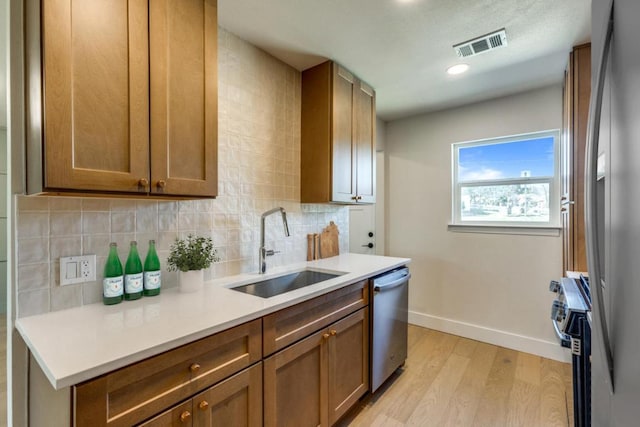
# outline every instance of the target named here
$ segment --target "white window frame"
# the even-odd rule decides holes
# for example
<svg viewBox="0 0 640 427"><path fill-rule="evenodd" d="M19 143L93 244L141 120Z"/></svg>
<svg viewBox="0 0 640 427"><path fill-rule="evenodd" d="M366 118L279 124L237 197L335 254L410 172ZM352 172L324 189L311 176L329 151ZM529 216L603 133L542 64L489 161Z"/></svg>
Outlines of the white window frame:
<svg viewBox="0 0 640 427"><path fill-rule="evenodd" d="M468 226L477 228L490 227L497 229L560 229L560 131L555 129L544 131L471 141L460 142L452 144L452 221L450 226L457 227L464 227ZM554 137L554 175L550 177L523 177L504 179L489 179L458 182L458 171L459 149L476 146L509 143L541 138ZM524 184L535 184L538 183L549 183L549 222L529 221L480 221L462 220L460 207L461 203L461 193L463 187Z"/></svg>

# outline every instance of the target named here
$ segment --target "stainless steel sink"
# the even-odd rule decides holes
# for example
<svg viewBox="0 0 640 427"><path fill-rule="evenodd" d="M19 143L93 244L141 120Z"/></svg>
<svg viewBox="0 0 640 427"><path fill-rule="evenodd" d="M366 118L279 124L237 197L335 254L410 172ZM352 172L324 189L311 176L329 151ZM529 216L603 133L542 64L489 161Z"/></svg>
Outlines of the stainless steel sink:
<svg viewBox="0 0 640 427"><path fill-rule="evenodd" d="M233 290L264 298L268 298L334 278L345 273L330 273L307 270L288 274L281 276L231 288Z"/></svg>

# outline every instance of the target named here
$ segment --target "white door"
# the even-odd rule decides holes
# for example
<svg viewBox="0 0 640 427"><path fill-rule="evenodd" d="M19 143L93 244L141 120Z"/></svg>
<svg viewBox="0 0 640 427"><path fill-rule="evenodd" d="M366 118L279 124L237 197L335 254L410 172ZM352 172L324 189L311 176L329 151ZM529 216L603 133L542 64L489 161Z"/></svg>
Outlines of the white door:
<svg viewBox="0 0 640 427"><path fill-rule="evenodd" d="M375 205L355 205L349 207L349 252L353 253L372 254L376 254L375 215Z"/></svg>

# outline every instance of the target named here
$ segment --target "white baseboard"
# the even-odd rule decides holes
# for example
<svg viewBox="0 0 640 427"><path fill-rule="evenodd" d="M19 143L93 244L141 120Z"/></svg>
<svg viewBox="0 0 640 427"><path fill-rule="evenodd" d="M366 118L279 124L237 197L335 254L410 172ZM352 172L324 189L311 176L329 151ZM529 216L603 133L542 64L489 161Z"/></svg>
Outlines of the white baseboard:
<svg viewBox="0 0 640 427"><path fill-rule="evenodd" d="M571 355L568 349L561 347L558 342L551 342L534 338L463 322L413 311L409 311L409 323L443 332L516 350L567 363L571 363Z"/></svg>

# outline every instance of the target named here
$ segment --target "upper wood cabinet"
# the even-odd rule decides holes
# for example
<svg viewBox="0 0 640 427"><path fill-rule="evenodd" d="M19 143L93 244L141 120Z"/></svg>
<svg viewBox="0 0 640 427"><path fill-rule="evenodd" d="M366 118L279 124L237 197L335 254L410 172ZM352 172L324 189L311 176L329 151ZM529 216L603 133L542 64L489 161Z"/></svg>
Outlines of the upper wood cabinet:
<svg viewBox="0 0 640 427"><path fill-rule="evenodd" d="M375 126L376 122L374 90L347 70L333 62L329 61L302 72L302 112L301 169L301 202L306 203L324 203L328 202L345 203L375 203Z"/></svg>
<svg viewBox="0 0 640 427"><path fill-rule="evenodd" d="M215 0L133 0L127 1L79 0L39 1L30 1L27 5L28 141L27 193L88 192L213 197L217 192L217 5Z"/></svg>
<svg viewBox="0 0 640 427"><path fill-rule="evenodd" d="M216 0L151 0L150 5L151 126L151 193L182 194L200 196L214 196L217 192L217 11Z"/></svg>
<svg viewBox="0 0 640 427"><path fill-rule="evenodd" d="M585 44L574 48L570 55L565 75L563 102L563 129L561 151L561 215L563 231L563 271L587 271L584 212L584 178L586 147L587 124L591 91L591 53L590 44Z"/></svg>

